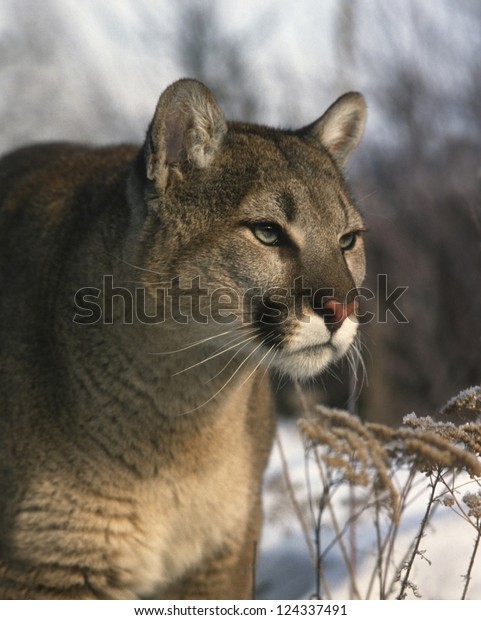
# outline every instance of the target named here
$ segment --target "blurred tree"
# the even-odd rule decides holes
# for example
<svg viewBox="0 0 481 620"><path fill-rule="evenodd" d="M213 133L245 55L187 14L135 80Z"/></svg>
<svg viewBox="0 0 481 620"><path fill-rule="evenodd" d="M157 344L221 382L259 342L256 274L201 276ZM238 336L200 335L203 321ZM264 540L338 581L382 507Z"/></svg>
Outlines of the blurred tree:
<svg viewBox="0 0 481 620"><path fill-rule="evenodd" d="M83 140L101 142L127 140L140 140L161 89L180 76L197 77L211 87L229 117L252 120L258 113L262 90L256 82L247 53L261 37L252 22L247 34L234 29L227 31L216 1L195 2L180 0L175 4L162 1L139 0L118 6L113 3L97 4L92 0L79 4L72 0L46 0L40 4L35 0L0 0L0 11L4 17L0 30L0 116L2 123L0 151L26 142L56 139Z"/></svg>
<svg viewBox="0 0 481 620"><path fill-rule="evenodd" d="M338 0L336 7L336 13L334 23L334 39L336 43L335 48L337 70L336 81L337 85L341 91L346 91L350 90L354 81L354 74L356 67L356 24L357 0Z"/></svg>
<svg viewBox="0 0 481 620"><path fill-rule="evenodd" d="M201 3L182 0L178 2L177 29L177 37L174 48L176 61L187 77L193 77L209 85L228 117L236 120L253 121L258 116L261 90L252 74L249 63L246 59L244 50L249 48L258 34L258 29L235 36L227 32L220 16L217 3L211 0L206 0Z"/></svg>
<svg viewBox="0 0 481 620"><path fill-rule="evenodd" d="M126 119L116 105L116 97L104 75L89 64L86 40L72 39L70 35L75 25L68 3L57 0L49 0L40 4L35 0L24 0L20 3L0 0L0 6L6 18L6 26L0 33L0 116L2 120L1 151L25 143L42 140L61 139L107 141L120 132L128 133ZM84 9L83 17L89 18L88 9Z"/></svg>
<svg viewBox="0 0 481 620"><path fill-rule="evenodd" d="M400 5L396 3L370 3L378 12L377 16L370 15L369 32L373 39L370 45L363 43L356 51L357 62L373 76L368 100L383 112L385 132L373 132L356 169L357 185L362 194L369 195L369 207L366 214L370 230L367 240L369 272L367 285L376 291L376 273L388 273L390 291L397 286L409 287L400 304L410 323L403 325L392 320L384 324L375 321L365 327L366 343L372 353L366 358L369 374L369 388L362 390L361 405L364 417L396 423L402 415L412 410L422 414L433 414L453 393L481 380L481 296L479 289L481 274L481 239L479 227L480 206L476 188L476 177L480 164L481 125L480 121L481 81L479 75L481 7L463 1L454 7L446 2L437 3L436 12L410 0ZM458 44L454 21L463 26L461 39ZM364 41L362 33L358 33L357 41Z"/></svg>

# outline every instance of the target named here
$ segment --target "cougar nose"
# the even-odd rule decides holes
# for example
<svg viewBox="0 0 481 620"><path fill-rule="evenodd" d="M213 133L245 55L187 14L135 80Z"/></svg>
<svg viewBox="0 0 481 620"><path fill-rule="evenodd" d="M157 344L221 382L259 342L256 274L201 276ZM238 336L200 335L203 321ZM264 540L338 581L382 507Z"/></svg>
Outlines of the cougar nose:
<svg viewBox="0 0 481 620"><path fill-rule="evenodd" d="M324 303L322 315L325 323L329 331L333 333L339 329L346 318L357 310L358 306L358 302L354 300L346 304L337 301L332 298Z"/></svg>

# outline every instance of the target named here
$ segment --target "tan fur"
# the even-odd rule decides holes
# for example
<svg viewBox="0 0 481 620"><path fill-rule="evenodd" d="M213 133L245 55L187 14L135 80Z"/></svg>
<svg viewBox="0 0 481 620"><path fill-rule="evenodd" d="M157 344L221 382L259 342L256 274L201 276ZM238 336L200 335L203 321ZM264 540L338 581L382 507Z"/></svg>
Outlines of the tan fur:
<svg viewBox="0 0 481 620"><path fill-rule="evenodd" d="M267 367L301 379L313 375L346 352L355 337L356 323L350 316L336 332L326 328L324 309L315 311L311 297L290 290L300 275L309 289L333 288L332 297L344 304L364 278L364 254L360 235L349 250L340 251L341 236L362 230L362 220L351 203L340 168L362 135L366 106L359 94L344 95L319 121L295 133L226 121L209 90L197 81L181 79L162 94L143 148L127 146L96 148L65 144L31 146L0 159L0 393L0 598L179 598L234 599L251 597L255 548L260 536L262 478L270 450L274 428ZM118 296L103 308L101 319L89 324L78 301L78 291L105 291L107 275ZM166 312L165 321L129 319L123 304L141 290L144 315ZM255 223L276 223L284 232L279 245L261 242ZM263 311L285 289L283 316L265 324ZM210 297L193 288L188 298L158 297L159 292L189 286L195 279ZM196 321L191 302L202 310L208 320ZM225 291L235 292L240 303L227 303ZM252 290L269 291L263 301ZM303 320L293 311L302 307Z"/></svg>

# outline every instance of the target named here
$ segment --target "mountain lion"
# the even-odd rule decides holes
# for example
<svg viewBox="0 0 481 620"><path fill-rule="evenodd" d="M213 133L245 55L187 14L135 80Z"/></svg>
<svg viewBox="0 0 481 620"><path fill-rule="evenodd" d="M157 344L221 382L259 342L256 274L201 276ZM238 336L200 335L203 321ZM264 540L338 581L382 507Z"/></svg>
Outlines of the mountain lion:
<svg viewBox="0 0 481 620"><path fill-rule="evenodd" d="M366 113L363 96L351 92L338 99L319 120L295 132L227 121L209 90L200 82L185 79L174 83L162 93L142 149L134 146L92 147L63 143L36 145L18 150L0 159L0 344L0 597L10 599L137 599L141 598L236 599L251 597L255 548L261 526L261 487L274 430L268 375L271 370L302 380L314 375L347 352L356 335L356 289L364 278L363 223L342 177L342 167L362 136Z"/></svg>

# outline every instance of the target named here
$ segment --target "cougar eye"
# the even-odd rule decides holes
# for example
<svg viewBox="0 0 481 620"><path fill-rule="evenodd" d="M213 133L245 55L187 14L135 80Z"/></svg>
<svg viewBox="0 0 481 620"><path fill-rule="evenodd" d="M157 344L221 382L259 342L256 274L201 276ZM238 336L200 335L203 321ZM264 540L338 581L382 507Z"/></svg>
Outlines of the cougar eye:
<svg viewBox="0 0 481 620"><path fill-rule="evenodd" d="M258 223L251 226L251 228L253 233L258 240L264 244L272 246L278 244L280 240L282 234L280 229L277 225L268 223Z"/></svg>
<svg viewBox="0 0 481 620"><path fill-rule="evenodd" d="M339 242L340 247L342 251L347 251L353 248L356 242L357 237L357 233L355 232L350 232L340 237Z"/></svg>

